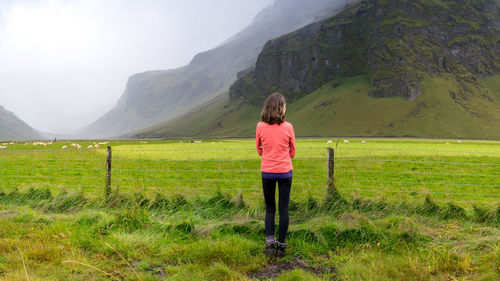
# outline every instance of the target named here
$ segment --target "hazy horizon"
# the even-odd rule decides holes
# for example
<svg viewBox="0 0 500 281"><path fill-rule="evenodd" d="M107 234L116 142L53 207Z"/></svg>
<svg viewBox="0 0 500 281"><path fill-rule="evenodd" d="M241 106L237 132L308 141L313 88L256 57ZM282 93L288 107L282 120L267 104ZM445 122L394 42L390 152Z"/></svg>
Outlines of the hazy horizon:
<svg viewBox="0 0 500 281"><path fill-rule="evenodd" d="M221 0L208 1L120 0L1 0L0 8L0 104L36 129L44 132L65 133L89 124L113 107L123 92L129 76L143 71L175 68L188 64L195 54L215 47L248 25L259 11L272 4L274 0L239 1Z"/></svg>

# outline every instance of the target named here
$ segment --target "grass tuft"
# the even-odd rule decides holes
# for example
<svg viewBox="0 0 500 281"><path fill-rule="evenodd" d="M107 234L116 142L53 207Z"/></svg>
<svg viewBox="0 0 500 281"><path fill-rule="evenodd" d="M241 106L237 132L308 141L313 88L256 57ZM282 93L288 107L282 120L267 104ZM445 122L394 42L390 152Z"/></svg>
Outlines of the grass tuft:
<svg viewBox="0 0 500 281"><path fill-rule="evenodd" d="M487 209L480 206L474 205L473 207L473 211L472 216L475 221L480 222L485 222L489 221L490 217L490 213Z"/></svg>
<svg viewBox="0 0 500 281"><path fill-rule="evenodd" d="M141 229L147 228L151 223L151 219L149 213L144 209L139 208L135 209L136 208L128 209L128 208L118 212L115 216L113 220L109 224L110 228L117 228L122 229L128 232L132 232Z"/></svg>
<svg viewBox="0 0 500 281"><path fill-rule="evenodd" d="M468 217L466 211L461 207L451 202L448 202L441 212L441 218L444 219L461 219L466 218Z"/></svg>
<svg viewBox="0 0 500 281"><path fill-rule="evenodd" d="M73 212L85 207L88 203L88 199L81 193L73 193L69 194L65 192L62 192L50 200L46 201L46 203L42 205L42 210L49 212L63 213L64 212Z"/></svg>
<svg viewBox="0 0 500 281"><path fill-rule="evenodd" d="M159 193L156 193L154 198L151 202L150 206L148 207L152 210L155 210L168 209L168 208L170 204L169 200L163 195Z"/></svg>
<svg viewBox="0 0 500 281"><path fill-rule="evenodd" d="M490 221L496 224L499 224L500 222L500 206L497 206L491 213L490 217Z"/></svg>
<svg viewBox="0 0 500 281"><path fill-rule="evenodd" d="M429 215L437 215L439 214L441 210L439 206L433 201L432 200L430 196L426 196L424 201L422 205L420 207L418 211L419 211L424 214Z"/></svg>

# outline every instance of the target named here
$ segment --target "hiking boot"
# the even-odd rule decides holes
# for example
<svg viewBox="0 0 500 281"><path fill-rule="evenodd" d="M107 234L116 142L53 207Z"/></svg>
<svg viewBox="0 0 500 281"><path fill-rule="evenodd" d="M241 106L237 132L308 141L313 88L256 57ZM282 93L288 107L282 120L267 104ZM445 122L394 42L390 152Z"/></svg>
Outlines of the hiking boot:
<svg viewBox="0 0 500 281"><path fill-rule="evenodd" d="M275 257L276 253L276 241L268 242L266 240L266 246L264 252L267 256L271 257Z"/></svg>
<svg viewBox="0 0 500 281"><path fill-rule="evenodd" d="M282 243L278 241L276 244L276 257L281 258L283 258L285 256L286 252L286 248L288 244L286 243Z"/></svg>

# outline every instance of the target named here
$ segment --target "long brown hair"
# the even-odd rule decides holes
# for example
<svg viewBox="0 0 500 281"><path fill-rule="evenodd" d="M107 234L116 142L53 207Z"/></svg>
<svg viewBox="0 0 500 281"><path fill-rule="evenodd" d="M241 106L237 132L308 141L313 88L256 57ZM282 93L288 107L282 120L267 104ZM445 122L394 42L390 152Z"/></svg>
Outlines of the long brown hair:
<svg viewBox="0 0 500 281"><path fill-rule="evenodd" d="M285 121L285 117L284 106L286 103L285 97L281 94L276 92L270 95L267 99L265 103L264 107L261 112L261 120L271 125L276 123L279 125Z"/></svg>

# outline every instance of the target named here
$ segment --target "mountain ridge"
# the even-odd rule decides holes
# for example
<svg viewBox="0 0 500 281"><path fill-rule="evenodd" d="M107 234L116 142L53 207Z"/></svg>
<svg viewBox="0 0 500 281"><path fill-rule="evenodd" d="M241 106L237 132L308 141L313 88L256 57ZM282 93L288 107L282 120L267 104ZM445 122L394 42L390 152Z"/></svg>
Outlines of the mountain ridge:
<svg viewBox="0 0 500 281"><path fill-rule="evenodd" d="M41 139L43 138L41 134L15 115L14 113L7 110L0 104L0 140L5 141L29 140L32 139Z"/></svg>
<svg viewBox="0 0 500 281"><path fill-rule="evenodd" d="M252 24L234 36L232 40L214 49L197 54L187 66L172 70L145 72L131 76L128 81L126 90L113 109L108 112L81 132L82 137L108 137L134 130L180 115L195 107L204 103L226 91L235 79L238 72L254 64L257 57L263 46L268 39L287 33L309 23L328 12L341 11L347 3L355 2L359 0L278 0L271 7L258 14Z"/></svg>

